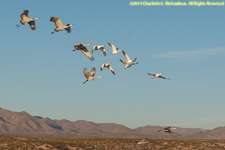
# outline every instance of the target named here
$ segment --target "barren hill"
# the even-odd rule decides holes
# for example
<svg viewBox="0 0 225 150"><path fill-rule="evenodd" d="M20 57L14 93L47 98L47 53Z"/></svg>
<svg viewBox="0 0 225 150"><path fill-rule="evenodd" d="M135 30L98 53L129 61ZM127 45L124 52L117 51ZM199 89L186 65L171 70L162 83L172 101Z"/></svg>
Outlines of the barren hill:
<svg viewBox="0 0 225 150"><path fill-rule="evenodd" d="M218 139L224 136L224 131L223 133L219 131L225 129L217 129L210 131L203 129L180 128L178 127L174 134L170 134L162 132L157 132L164 127L156 126L147 126L131 129L125 126L119 124L111 123L96 123L88 121L82 120L75 121L73 122L65 119L59 120L53 120L49 118L45 118L38 116L33 116L23 111L21 112L15 112L8 110L0 108L0 134L28 135L39 136L48 136L65 137L88 138L94 138L92 137L98 138L102 137L107 138L125 138L138 137L161 138L182 138L184 137L189 138L193 138L192 135L203 135L203 133L206 138L208 135L208 133L214 134L218 134ZM223 135L219 136L221 133Z"/></svg>
<svg viewBox="0 0 225 150"><path fill-rule="evenodd" d="M185 138L190 139L214 139L225 140L225 127L218 127L212 130L209 130L205 132L197 132L190 135L186 135Z"/></svg>
<svg viewBox="0 0 225 150"><path fill-rule="evenodd" d="M150 125L142 127L135 128L135 130L142 134L147 136L151 138L182 138L183 136L190 135L194 133L200 132L204 132L209 131L205 129L193 128L184 128L176 127L176 129L173 134L169 134L164 132L157 132L161 129L165 127L155 126L148 126Z"/></svg>

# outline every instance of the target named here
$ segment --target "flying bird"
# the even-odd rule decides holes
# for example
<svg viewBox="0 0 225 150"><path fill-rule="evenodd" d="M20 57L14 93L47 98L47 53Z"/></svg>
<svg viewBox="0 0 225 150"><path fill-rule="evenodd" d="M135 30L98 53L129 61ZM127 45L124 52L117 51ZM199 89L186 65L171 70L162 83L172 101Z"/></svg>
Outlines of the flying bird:
<svg viewBox="0 0 225 150"><path fill-rule="evenodd" d="M104 67L107 67L115 76L115 73L113 69L110 65L111 64L113 64L111 62L109 63L102 64L100 70L102 71Z"/></svg>
<svg viewBox="0 0 225 150"><path fill-rule="evenodd" d="M171 131L176 129L177 128L167 127L163 129L158 131L158 132L163 131L169 133L175 133Z"/></svg>
<svg viewBox="0 0 225 150"><path fill-rule="evenodd" d="M135 62L137 58L134 58L132 61L127 54L123 51L122 50L124 57L125 55L125 57L127 61L128 62L125 62L120 59L121 62L125 65L124 69L131 67L133 65L138 64L138 62L134 63Z"/></svg>
<svg viewBox="0 0 225 150"><path fill-rule="evenodd" d="M71 28L69 27L74 26L73 24L69 24L63 25L61 21L61 18L57 17L52 17L51 16L50 21L55 23L56 28L53 30L56 30L50 33L53 34L56 32L64 30L65 29L69 34L71 32Z"/></svg>
<svg viewBox="0 0 225 150"><path fill-rule="evenodd" d="M115 48L115 46L113 44L109 43L108 44L112 49L112 53L110 54L116 54L122 51L123 50L119 50L119 48Z"/></svg>
<svg viewBox="0 0 225 150"><path fill-rule="evenodd" d="M147 74L153 76L150 78L154 79L155 78L159 78L166 79L170 80L170 78L166 78L163 76L161 75L164 73L154 74L147 73Z"/></svg>
<svg viewBox="0 0 225 150"><path fill-rule="evenodd" d="M75 49L74 48L73 53L75 50L79 50L91 60L93 61L94 60L94 56L93 58L90 52L86 47L87 46L92 44L90 43L88 44L84 45L86 44L80 44L74 45Z"/></svg>
<svg viewBox="0 0 225 150"><path fill-rule="evenodd" d="M29 10L24 10L24 12L20 15L21 19L20 24L15 25L18 27L19 27L28 23L29 23L31 29L34 30L36 29L35 23L35 19L36 20L41 18L37 17L33 19L28 16Z"/></svg>
<svg viewBox="0 0 225 150"><path fill-rule="evenodd" d="M100 76L96 77L95 74L96 70L94 66L90 72L87 72L89 71L85 68L83 68L83 72L85 77L87 78L86 81L83 82L84 85L87 81L89 81L93 80L97 78L101 78L104 76Z"/></svg>
<svg viewBox="0 0 225 150"><path fill-rule="evenodd" d="M102 46L94 46L92 50L92 54L93 54L94 50L101 50L104 56L106 56L106 51L104 45L100 45Z"/></svg>

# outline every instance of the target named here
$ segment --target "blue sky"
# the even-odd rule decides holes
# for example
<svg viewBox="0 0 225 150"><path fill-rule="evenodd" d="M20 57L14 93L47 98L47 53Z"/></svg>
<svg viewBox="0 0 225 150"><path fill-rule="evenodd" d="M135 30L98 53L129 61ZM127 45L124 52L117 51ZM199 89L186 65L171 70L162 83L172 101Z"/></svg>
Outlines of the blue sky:
<svg viewBox="0 0 225 150"><path fill-rule="evenodd" d="M0 38L1 42L0 47L0 100L2 108L17 111L25 111L31 114L54 119L67 119L72 121L81 120L86 120L100 123L109 122L122 124L131 128L148 125L173 126L212 129L216 127L225 125L224 113L225 95L225 71L224 67L225 61L225 21L224 17L225 11L224 6L144 6L130 6L127 0L121 1L117 0L113 1L86 1L70 0L63 2L58 0L40 1L12 1L0 1L0 11L1 19ZM91 61L79 51L72 52L74 45L79 43L93 43L87 47L90 51L94 45L105 45L107 57L104 57L100 51L94 51L95 60ZM123 70L123 65L118 59L126 60L121 52L116 55L111 55L111 48L107 45L108 41L128 53L131 59L136 57L139 64ZM49 20L51 16L61 17L63 24L71 23L75 25L69 35L66 31L50 34L56 26ZM40 17L36 22L36 30L32 31L27 24L16 29L16 26L20 20L20 15L25 9L29 9L29 16L33 18ZM87 82L84 86L82 82L86 80L83 74L84 66L90 71L92 67L96 67L96 76L104 76L103 78ZM161 73L172 80L151 79L146 73ZM101 64L111 62L117 76L115 76L107 69L100 71Z"/></svg>

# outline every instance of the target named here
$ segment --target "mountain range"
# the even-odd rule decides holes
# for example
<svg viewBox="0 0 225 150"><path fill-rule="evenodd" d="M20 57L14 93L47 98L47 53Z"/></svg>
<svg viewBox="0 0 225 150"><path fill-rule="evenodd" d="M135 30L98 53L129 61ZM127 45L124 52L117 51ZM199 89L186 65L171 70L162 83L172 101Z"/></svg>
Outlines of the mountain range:
<svg viewBox="0 0 225 150"><path fill-rule="evenodd" d="M64 120L66 119L59 120L55 120L48 118L43 118L39 116L33 116L24 111L20 112L16 112L0 108L0 134L20 135L33 136L47 136L62 137L85 138L142 138L146 137L151 138L162 138L185 139L225 139L225 127L219 127L212 130L196 128L185 128L175 127L177 128L172 134L161 132L157 131L165 127L157 126L151 126L149 125L132 129L120 124L112 123L96 123L88 121L82 120L74 121Z"/></svg>

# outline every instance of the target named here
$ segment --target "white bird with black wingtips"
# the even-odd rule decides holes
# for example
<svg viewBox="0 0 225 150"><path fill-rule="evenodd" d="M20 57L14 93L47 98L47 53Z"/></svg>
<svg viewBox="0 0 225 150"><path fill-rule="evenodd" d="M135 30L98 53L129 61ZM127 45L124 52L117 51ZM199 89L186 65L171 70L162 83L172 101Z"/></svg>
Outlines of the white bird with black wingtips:
<svg viewBox="0 0 225 150"><path fill-rule="evenodd" d="M73 24L69 24L63 25L61 21L61 18L57 17L52 17L51 16L50 21L55 23L56 28L54 30L56 31L51 32L51 34L55 34L54 33L59 31L63 31L65 29L69 34L71 32L71 28L69 27L74 26Z"/></svg>
<svg viewBox="0 0 225 150"><path fill-rule="evenodd" d="M105 47L104 45L99 45L101 46L94 46L92 50L92 55L94 51L97 50L101 50L104 56L106 56L106 52Z"/></svg>
<svg viewBox="0 0 225 150"><path fill-rule="evenodd" d="M110 54L116 54L122 51L123 50L119 50L119 48L115 48L115 46L113 44L109 43L108 44L112 49L112 53Z"/></svg>
<svg viewBox="0 0 225 150"><path fill-rule="evenodd" d="M154 79L155 78L159 78L166 79L170 80L170 78L167 78L161 75L164 73L154 74L148 73L146 74L153 76L150 78Z"/></svg>
<svg viewBox="0 0 225 150"><path fill-rule="evenodd" d="M138 62L134 63L135 62L137 58L134 58L132 61L127 54L123 51L122 50L124 57L125 55L125 57L127 61L128 62L125 62L120 59L121 62L125 65L124 69L131 67L133 65L138 64Z"/></svg>
<svg viewBox="0 0 225 150"><path fill-rule="evenodd" d="M41 18L37 17L33 19L28 16L29 10L24 10L24 12L20 15L21 19L20 24L18 24L15 26L20 27L22 25L24 25L28 23L29 23L31 29L34 30L36 29L35 23L35 19L36 20Z"/></svg>
<svg viewBox="0 0 225 150"><path fill-rule="evenodd" d="M83 68L83 72L85 77L87 78L86 81L83 82L84 85L87 81L95 80L93 79L99 78L103 78L103 76L100 76L96 77L95 74L96 70L94 66L90 72L87 72L89 71L85 68Z"/></svg>
<svg viewBox="0 0 225 150"><path fill-rule="evenodd" d="M100 70L102 71L104 67L107 67L115 76L115 73L113 69L110 65L111 64L113 64L111 62L109 63L102 64Z"/></svg>

